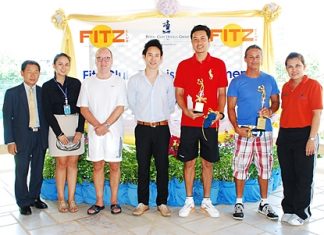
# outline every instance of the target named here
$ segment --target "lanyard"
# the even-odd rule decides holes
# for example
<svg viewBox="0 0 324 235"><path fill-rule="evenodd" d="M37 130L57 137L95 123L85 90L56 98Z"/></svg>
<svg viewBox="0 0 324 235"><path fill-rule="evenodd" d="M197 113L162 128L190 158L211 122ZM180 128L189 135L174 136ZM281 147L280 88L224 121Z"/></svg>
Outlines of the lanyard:
<svg viewBox="0 0 324 235"><path fill-rule="evenodd" d="M66 84L65 91L64 91L58 83L54 77L54 79L55 81L59 89L60 89L64 96L65 100L65 105L68 105L68 95L67 97L68 93L67 90L67 86Z"/></svg>

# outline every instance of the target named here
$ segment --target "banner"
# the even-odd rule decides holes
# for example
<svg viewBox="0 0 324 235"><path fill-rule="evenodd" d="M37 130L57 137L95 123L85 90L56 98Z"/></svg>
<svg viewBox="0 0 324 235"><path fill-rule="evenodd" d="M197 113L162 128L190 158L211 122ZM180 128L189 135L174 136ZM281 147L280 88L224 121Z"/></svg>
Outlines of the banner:
<svg viewBox="0 0 324 235"><path fill-rule="evenodd" d="M174 78L178 63L183 60L193 55L193 51L190 36L191 29L197 24L207 25L211 30L210 55L223 59L227 68L227 74L229 80L240 75L245 70L244 53L247 46L254 44L262 45L263 23L261 19L249 18L230 18L200 17L198 18L149 18L120 22L95 23L75 21L70 23L71 32L73 36L77 74L78 79L84 79L95 74L96 69L95 64L95 53L98 48L103 47L109 47L113 54L113 61L112 72L116 75L127 81L130 76L145 68L145 64L142 55L144 44L151 39L159 39L163 47L163 62L160 69ZM129 110L124 113L125 125L125 135L126 139L130 139L133 134L134 121L131 113ZM171 126L171 131L173 135L179 136L180 126L180 116L181 112L178 108L176 113L172 115ZM231 128L226 121L221 125L222 130Z"/></svg>
<svg viewBox="0 0 324 235"><path fill-rule="evenodd" d="M207 25L211 30L210 55L224 59L227 67L229 79L238 76L241 72L245 70L244 55L245 48L253 43L262 46L263 23L261 19L257 20L252 18L201 18L150 18L118 23L102 23L98 24L75 21L70 23L71 31L73 36L78 78L83 79L93 74L95 69L95 53L98 47L108 47L112 50L114 57L113 72L119 76L126 80L135 73L145 68L144 62L142 58L142 51L146 42L152 39L159 39L163 47L164 54L161 69L174 77L177 66L180 61L193 55L190 37L190 32L193 27L198 24Z"/></svg>

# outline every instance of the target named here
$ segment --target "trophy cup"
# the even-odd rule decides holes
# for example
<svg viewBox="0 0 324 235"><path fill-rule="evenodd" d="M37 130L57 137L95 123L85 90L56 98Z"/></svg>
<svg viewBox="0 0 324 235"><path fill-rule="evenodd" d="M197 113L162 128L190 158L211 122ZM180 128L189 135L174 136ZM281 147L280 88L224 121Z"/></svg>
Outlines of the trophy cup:
<svg viewBox="0 0 324 235"><path fill-rule="evenodd" d="M204 97L204 87L203 80L201 79L197 79L197 83L200 87L200 89L197 95L196 96L194 111L192 112L197 113L203 113L204 103L208 102L206 97Z"/></svg>
<svg viewBox="0 0 324 235"><path fill-rule="evenodd" d="M256 129L261 130L265 130L266 126L266 118L262 116L260 116L257 118L257 122ZM261 94L261 109L264 108L265 101L266 95L266 93L264 85L260 85L259 87L258 85L258 92L262 93Z"/></svg>

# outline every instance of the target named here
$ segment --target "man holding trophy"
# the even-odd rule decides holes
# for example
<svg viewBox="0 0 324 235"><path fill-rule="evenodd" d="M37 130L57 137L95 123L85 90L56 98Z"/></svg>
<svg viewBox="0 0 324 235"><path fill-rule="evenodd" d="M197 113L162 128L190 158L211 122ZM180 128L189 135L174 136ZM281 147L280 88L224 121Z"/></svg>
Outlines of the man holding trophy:
<svg viewBox="0 0 324 235"><path fill-rule="evenodd" d="M258 212L264 215L269 219L274 220L278 220L278 216L269 204L267 199L268 189L268 181L271 177L273 162L273 146L272 127L270 117L279 109L279 90L275 80L272 76L261 71L260 69L262 62L262 51L260 47L256 45L251 45L246 49L244 59L247 65L247 70L238 77L233 79L229 85L227 99L228 113L229 119L235 130L235 147L233 161L233 172L236 188L236 203L234 208L233 219L242 220L244 216L243 194L245 181L248 177L249 168L253 160L257 169L260 188L261 201L258 210Z"/></svg>
<svg viewBox="0 0 324 235"><path fill-rule="evenodd" d="M182 61L178 66L174 83L176 90L176 99L179 106L182 110L181 129L180 143L178 153L178 159L184 162L184 176L186 191L186 198L185 203L179 212L179 217L187 217L195 208L193 196L193 184L195 176L195 163L198 156L202 156L202 175L204 192L203 199L201 203L201 209L207 213L210 217L218 217L219 213L210 200L210 194L213 171L213 163L219 160L218 139L218 133L217 128L219 124L219 119L225 118L223 113L226 102L226 88L228 84L227 79L225 63L221 60L211 56L208 52L211 35L210 29L206 26L202 25L196 25L191 32L191 40L192 46L195 52L192 57ZM200 154L197 153L200 148Z"/></svg>

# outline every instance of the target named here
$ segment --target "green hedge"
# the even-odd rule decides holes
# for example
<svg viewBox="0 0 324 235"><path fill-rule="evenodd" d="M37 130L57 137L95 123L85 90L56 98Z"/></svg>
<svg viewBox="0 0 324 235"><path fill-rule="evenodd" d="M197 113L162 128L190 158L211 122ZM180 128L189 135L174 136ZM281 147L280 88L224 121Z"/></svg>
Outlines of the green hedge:
<svg viewBox="0 0 324 235"><path fill-rule="evenodd" d="M234 145L232 138L228 138L224 143L219 144L220 154L220 161L214 164L213 173L213 177L215 180L228 181L233 181L232 160ZM131 182L132 183L137 183L137 163L135 153L135 146L125 145L123 149L123 159L121 163L121 183ZM86 160L87 148L86 144L86 152L79 158L78 167L78 173L77 180L79 184L85 181L89 182L93 182L92 173L93 175L93 169L92 162ZM176 178L180 181L183 181L183 163L175 158L174 156L170 155L169 158L169 179ZM43 175L45 179L49 179L54 178L55 174L55 158L54 158L47 154L45 160L44 170ZM198 158L196 164L195 179L201 179L201 158ZM155 182L156 173L153 156L151 162L150 178L152 182ZM253 163L249 169L250 178L255 179L257 178L257 171ZM274 156L274 169L280 168L275 148L273 152ZM105 178L109 180L109 167L106 163L105 174Z"/></svg>

